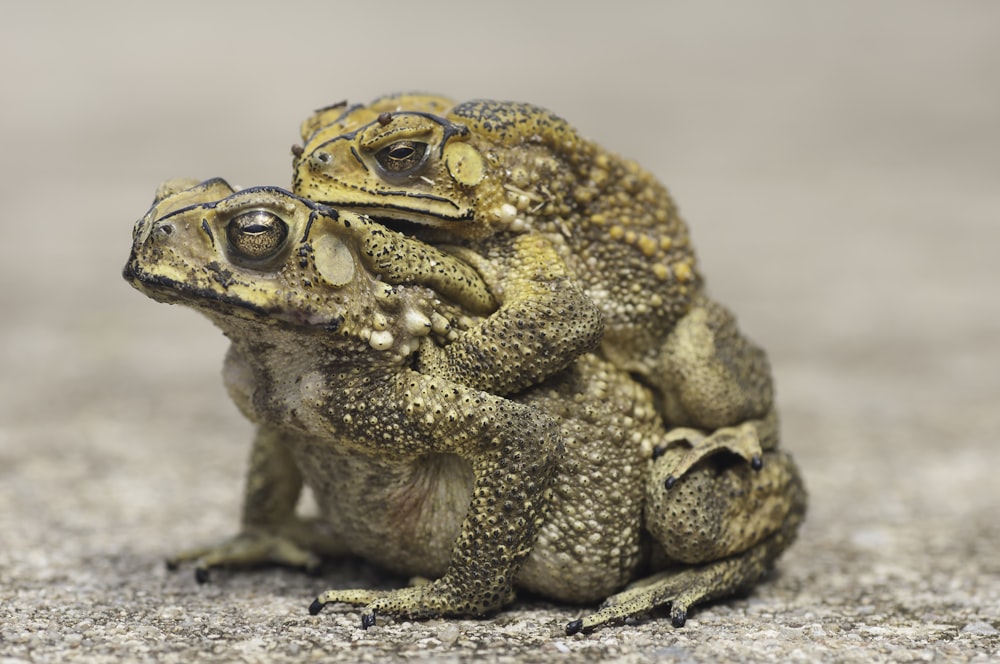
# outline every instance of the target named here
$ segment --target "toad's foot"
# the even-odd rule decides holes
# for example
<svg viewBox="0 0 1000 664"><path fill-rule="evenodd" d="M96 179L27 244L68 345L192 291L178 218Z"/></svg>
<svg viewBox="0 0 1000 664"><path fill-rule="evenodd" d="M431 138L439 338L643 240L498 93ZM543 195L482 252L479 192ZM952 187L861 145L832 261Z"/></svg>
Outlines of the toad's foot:
<svg viewBox="0 0 1000 664"><path fill-rule="evenodd" d="M668 488L702 460L720 452L727 452L741 458L755 470L760 470L763 466L763 451L768 448L767 433L774 425L768 420L753 420L734 426L720 428L708 433L697 429L682 427L672 429L664 438L665 442L656 448L654 454L656 459L671 451L671 457L675 460L665 475Z"/></svg>
<svg viewBox="0 0 1000 664"><path fill-rule="evenodd" d="M207 582L210 569L220 567L246 567L273 564L302 569L311 574L318 572L321 566L320 554L333 555L340 552L336 542L313 529L311 522L297 520L273 531L249 529L216 545L182 552L168 559L167 564L168 569L176 569L183 563L195 561L195 578L200 583Z"/></svg>
<svg viewBox="0 0 1000 664"><path fill-rule="evenodd" d="M743 554L703 565L676 568L659 573L635 583L625 590L607 599L597 612L566 624L567 635L590 631L600 626L619 624L630 618L639 618L657 608L669 606L670 618L674 627L684 627L690 608L712 599L729 595L754 584L767 572L776 550L788 546L780 533Z"/></svg>
<svg viewBox="0 0 1000 664"><path fill-rule="evenodd" d="M671 621L674 627L682 627L686 622L689 609L696 604L707 599L708 591L714 579L725 575L724 563L714 563L703 567L687 569L679 572L664 572L649 578L608 599L597 612L566 624L566 634L570 635L580 632L588 632L600 626L619 624L630 618L640 617L661 606L669 606Z"/></svg>
<svg viewBox="0 0 1000 664"><path fill-rule="evenodd" d="M317 615L327 604L340 603L364 607L360 621L363 629L374 626L377 614L418 620L452 616L478 616L499 608L513 599L513 593L509 592L493 605L484 605L466 597L450 585L447 579L443 578L427 584L387 591L356 589L331 590L321 594L309 607L310 614Z"/></svg>
<svg viewBox="0 0 1000 664"><path fill-rule="evenodd" d="M786 457L768 465L779 472L784 465L796 473L790 481L791 493L791 509L785 516L780 528L741 553L703 564L674 567L636 582L625 590L608 598L597 612L568 624L565 631L570 635L605 625L621 623L627 619L640 617L659 607L669 606L671 622L676 627L684 626L690 609L699 604L749 589L767 574L776 559L794 540L805 511L805 494L799 477Z"/></svg>
<svg viewBox="0 0 1000 664"><path fill-rule="evenodd" d="M599 626L619 624L630 618L640 617L658 607L670 605L671 623L676 627L681 627L686 623L688 609L698 600L698 569L689 569L679 572L664 572L638 582L624 591L609 598L597 612L566 624L566 635L592 631Z"/></svg>

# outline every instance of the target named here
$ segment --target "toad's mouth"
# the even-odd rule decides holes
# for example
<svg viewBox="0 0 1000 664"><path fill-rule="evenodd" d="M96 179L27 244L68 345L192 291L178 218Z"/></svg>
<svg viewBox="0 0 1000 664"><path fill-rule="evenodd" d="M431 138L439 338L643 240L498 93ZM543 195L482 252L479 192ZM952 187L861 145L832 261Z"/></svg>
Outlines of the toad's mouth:
<svg viewBox="0 0 1000 664"><path fill-rule="evenodd" d="M126 264L122 273L123 278L132 286L155 301L168 304L180 304L199 309L224 310L228 313L245 312L250 315L258 317L266 317L272 314L262 307L223 296L211 288L199 286L146 269L141 260L133 256Z"/></svg>
<svg viewBox="0 0 1000 664"><path fill-rule="evenodd" d="M415 220L412 216L407 218L401 217L388 216L377 214L369 214L370 218L380 225L405 235L413 237L418 235L427 230L428 226L440 226L440 221L436 224L431 224L427 223L422 220Z"/></svg>
<svg viewBox="0 0 1000 664"><path fill-rule="evenodd" d="M322 200L321 204L335 209L344 210L369 217L390 228L412 235L417 229L429 227L445 227L466 224L475 220L475 211L470 207L460 206L449 199L417 192L397 191L372 191L363 190L353 192L351 196Z"/></svg>
<svg viewBox="0 0 1000 664"><path fill-rule="evenodd" d="M359 214L364 214L379 221L405 225L409 224L418 227L443 227L457 225L463 225L474 220L474 212L470 210L455 210L453 214L420 208L416 208L399 205L386 204L382 203L361 204L353 203L342 207Z"/></svg>
<svg viewBox="0 0 1000 664"><path fill-rule="evenodd" d="M124 279L143 294L157 302L168 304L180 304L210 315L214 318L218 316L249 320L296 329L302 332L330 333L339 331L344 321L344 315L334 312L319 312L301 308L277 305L267 306L248 301L231 293L208 286L201 286L144 269L141 260L132 257L126 264L122 273Z"/></svg>
<svg viewBox="0 0 1000 664"><path fill-rule="evenodd" d="M434 231L447 231L457 226L464 226L474 219L470 216L441 216L428 213L424 211L392 207L388 207L384 205L351 203L335 205L336 209L354 213L368 218L379 225L398 233L424 241L432 240L442 237Z"/></svg>

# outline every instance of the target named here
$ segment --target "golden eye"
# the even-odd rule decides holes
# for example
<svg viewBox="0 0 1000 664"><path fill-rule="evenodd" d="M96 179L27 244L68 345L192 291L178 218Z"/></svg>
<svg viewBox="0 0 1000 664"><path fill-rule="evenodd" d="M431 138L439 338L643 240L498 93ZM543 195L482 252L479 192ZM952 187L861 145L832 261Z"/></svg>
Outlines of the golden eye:
<svg viewBox="0 0 1000 664"><path fill-rule="evenodd" d="M415 174L423 166L428 147L427 143L409 140L401 140L391 144L380 150L374 155L378 166L383 170L383 174L389 176L407 176Z"/></svg>
<svg viewBox="0 0 1000 664"><path fill-rule="evenodd" d="M226 231L229 244L237 258L250 262L259 262L274 257L283 247L289 231L287 224L275 214L262 210L255 210L238 215L229 222Z"/></svg>

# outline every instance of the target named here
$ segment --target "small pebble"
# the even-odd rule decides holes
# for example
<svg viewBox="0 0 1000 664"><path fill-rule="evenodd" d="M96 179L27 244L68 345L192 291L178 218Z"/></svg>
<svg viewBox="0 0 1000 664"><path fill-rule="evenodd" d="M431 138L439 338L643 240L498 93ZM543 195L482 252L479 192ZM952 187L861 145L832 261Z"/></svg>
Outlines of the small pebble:
<svg viewBox="0 0 1000 664"><path fill-rule="evenodd" d="M1000 631L989 623L984 621L977 621L966 624L962 629L962 633L978 634L983 635L997 635Z"/></svg>

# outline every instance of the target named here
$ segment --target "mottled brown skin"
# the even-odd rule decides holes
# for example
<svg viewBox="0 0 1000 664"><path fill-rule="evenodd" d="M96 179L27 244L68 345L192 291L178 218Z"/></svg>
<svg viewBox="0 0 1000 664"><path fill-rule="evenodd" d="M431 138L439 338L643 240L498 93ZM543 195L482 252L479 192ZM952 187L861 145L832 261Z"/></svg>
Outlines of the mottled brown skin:
<svg viewBox="0 0 1000 664"><path fill-rule="evenodd" d="M564 120L543 109L528 104L482 101L457 104L441 96L401 95L382 98L366 106L338 105L320 110L302 124L303 147L296 150L292 191L306 198L365 213L389 225L404 224L416 234L435 243L455 243L476 248L487 238L508 244L521 263L531 267L558 255L606 320L603 352L618 365L636 374L661 393L677 387L664 379L664 344L673 327L696 307L702 289L688 232L665 188L634 162L619 158L580 136ZM564 297L561 293L539 300L538 292L526 292L522 284L501 278L498 288L514 313ZM550 253L539 254L519 249L528 236L551 245ZM700 425L698 415L689 415L677 424Z"/></svg>
<svg viewBox="0 0 1000 664"><path fill-rule="evenodd" d="M371 243L395 246L392 255L418 257L417 264L439 266L432 275L444 279L455 293L482 285L469 268L431 248L405 239L360 217L317 208L273 188L250 189L219 199L230 188L217 179L178 194L174 185L162 188L166 195L137 226L125 277L147 294L162 301L184 303L205 313L233 341L225 366L226 385L241 411L259 425L248 488L243 540L207 553L202 569L213 563L267 559L309 565L308 550L294 540L305 525L288 520L303 479L315 466L294 462L295 452L305 458L317 450L336 455L367 457L406 469L440 456L456 459L466 470L468 489L463 508L451 511L452 529L434 542L444 554L434 583L369 597L367 612L409 616L478 615L501 607L512 598L514 578L543 523L549 485L561 445L557 423L532 408L411 369L413 351L434 332L433 317L448 319L451 309L423 284L386 284ZM368 511L385 507L400 529L406 522L396 505L379 505L377 485L349 507L365 529L371 529ZM351 551L380 559L347 536L326 540L323 550L336 553L344 541ZM332 515L340 509L339 497L327 496ZM313 487L322 492L327 485L320 475Z"/></svg>
<svg viewBox="0 0 1000 664"><path fill-rule="evenodd" d="M493 285L501 308L462 338L461 347L449 351L455 356L462 354L461 373L449 377L498 394L510 394L529 386L565 367L584 349L593 348L603 336L605 314L561 255L563 247L539 233L491 233L477 223L462 224L436 236L447 244L466 238L475 238L472 248L496 264L502 258L507 270ZM445 202L438 191L417 201L423 171L401 184L394 178L377 190L355 191L352 179L358 175L355 144L336 139L335 163L329 162L331 154L322 150L306 154L296 149L298 165L294 184L298 195L318 202L337 201L336 207L366 214L411 229L439 213L450 221L455 214L472 221L472 211L458 213L451 201ZM435 113L444 113L454 102L434 95L402 95L365 108L353 107L347 127L363 123L379 137L376 146L366 152L384 147L386 133L397 138L421 131L430 123L445 136L452 130L468 133L462 126L438 124ZM510 331L540 320L549 321L544 334L560 342L542 352L533 346L503 347ZM303 123L302 131L315 137L306 148L343 127L341 123L327 124L345 113L346 104L338 104L321 110ZM441 166L446 161L457 178L475 179L480 163L465 142L451 146L461 154L441 155ZM344 198L325 186L347 159L352 164L334 184L352 191ZM400 102L417 114L405 117L391 112ZM386 192L403 189L399 197L405 202L386 200ZM449 366L428 358L438 372L449 372ZM357 140L368 146L369 132ZM323 185L311 182L310 173L323 181ZM422 214L426 205L431 205L431 216Z"/></svg>
<svg viewBox="0 0 1000 664"><path fill-rule="evenodd" d="M436 579L428 584L391 591L331 590L315 600L313 612L334 601L364 606L363 625L372 625L376 614L416 617L484 615L507 604L518 587L562 601L592 602L611 596L602 609L568 625L570 633L640 615L668 603L675 624L681 624L690 605L755 584L792 539L805 507L802 485L791 459L777 450L774 418L719 430L710 446L698 430L665 428L650 390L598 354L587 353L551 378L508 399L479 391L442 375L463 373L448 349L497 313L489 299L490 270L478 274L457 259L356 216L323 208L270 187L234 192L219 179L197 185L175 180L161 188L151 212L137 223L125 278L159 301L184 303L205 313L233 341L225 365L225 382L239 409L258 425L247 483L241 534L219 545L178 556L173 564L196 559L200 579L213 566L273 562L311 568L320 555L355 554L401 573ZM708 347L728 324L717 316L692 325L679 349ZM311 486L322 512L315 522L295 516L301 486ZM501 251L483 256L465 250L465 258L505 274L516 257ZM742 427L762 432L763 449L741 450ZM713 354L687 359L688 368L712 373ZM636 587L614 595L629 582L653 573ZM764 464L742 462L739 455L757 455Z"/></svg>
<svg viewBox="0 0 1000 664"><path fill-rule="evenodd" d="M706 458L725 453L756 469L777 442L772 380L766 354L741 334L731 313L706 296L687 229L666 189L647 171L583 138L559 116L530 104L481 100L459 103L438 95L406 94L383 97L367 105L338 104L316 112L302 124L302 146L295 146L293 190L306 198L364 212L389 225L397 225L420 237L454 252L486 275L503 309L484 321L494 324L497 317L514 322L571 296L533 284L529 275L553 264L552 255L559 255L569 276L604 315L605 331L599 353L652 390L657 409L676 440L686 439L691 447L678 462L669 481L674 483ZM463 367L464 380L489 382L510 360L470 354ZM567 341L588 327L588 321L563 320L559 332ZM477 348L489 348L496 336L473 327ZM477 260L498 246L505 248L505 260ZM543 376L557 361L551 354L529 379Z"/></svg>
<svg viewBox="0 0 1000 664"><path fill-rule="evenodd" d="M600 348L603 356L653 389L662 418L672 427L687 427L709 431L767 418L774 408L769 364L763 351L741 335L730 313L705 295L686 227L666 189L649 172L581 137L560 117L530 104L481 100L457 104L442 96L406 94L380 98L367 106L339 104L318 111L302 125L303 146L295 148L293 191L306 198L365 213L388 225L397 225L472 262L482 272L499 262L476 263L461 251L489 254L499 247L512 258L489 280L503 308L474 330L472 349L490 348L499 337L492 328L515 325L525 316L538 320L540 309L571 309L581 318L560 320L559 336L569 342L594 328L584 301L591 301L603 314L605 329ZM566 358L549 354L523 382L494 378L510 365L510 357L468 352L463 367L466 384L505 394L498 386L523 387L563 366ZM532 277L557 266L557 262L577 289L546 289ZM736 452L756 446L759 457L759 441L738 441ZM710 452L718 438L709 436L703 446ZM584 344L567 344L567 355ZM758 436L752 428L742 430L751 439ZM527 357L519 366L535 366ZM710 335L697 336L707 325Z"/></svg>

